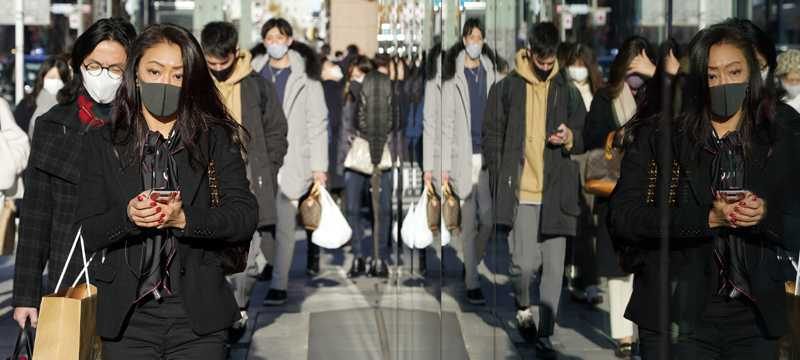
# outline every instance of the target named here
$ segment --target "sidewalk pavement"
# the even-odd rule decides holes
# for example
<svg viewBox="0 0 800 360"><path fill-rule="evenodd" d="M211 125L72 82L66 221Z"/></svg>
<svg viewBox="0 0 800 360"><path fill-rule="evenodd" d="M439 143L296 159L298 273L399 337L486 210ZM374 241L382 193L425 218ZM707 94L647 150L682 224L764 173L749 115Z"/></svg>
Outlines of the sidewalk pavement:
<svg viewBox="0 0 800 360"><path fill-rule="evenodd" d="M464 300L464 291L460 270L462 266L452 251L445 251L443 277L437 256L428 255L429 272L425 278L412 274L408 266L403 266L388 279L347 279L346 272L352 260L348 250L322 251L320 275L312 279L305 275L305 235L299 231L289 287L289 303L280 307L263 307L261 303L268 289L268 282L260 282L254 291L249 312L249 333L232 349L231 359L271 360L276 359L436 359L535 359L532 343L526 343L516 330L512 291L503 267L507 261L506 248L499 241L489 247L487 260L480 267L484 293L489 303L485 306L470 306ZM553 341L562 359L615 360L612 343L608 335L607 305L593 308L572 303L565 293L559 315L559 321ZM13 257L0 257L0 359L11 354L18 329L11 318L10 306L13 275Z"/></svg>

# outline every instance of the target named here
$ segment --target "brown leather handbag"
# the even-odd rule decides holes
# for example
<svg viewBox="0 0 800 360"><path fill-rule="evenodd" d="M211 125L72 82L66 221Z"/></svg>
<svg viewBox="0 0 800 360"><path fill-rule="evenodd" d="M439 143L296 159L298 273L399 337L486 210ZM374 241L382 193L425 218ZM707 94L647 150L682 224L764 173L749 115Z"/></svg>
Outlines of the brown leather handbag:
<svg viewBox="0 0 800 360"><path fill-rule="evenodd" d="M607 135L604 148L590 151L587 159L586 172L586 176L584 186L585 191L591 194L602 197L609 197L613 191L619 178L621 165L622 153L620 149L614 147L614 142L617 131L612 131Z"/></svg>
<svg viewBox="0 0 800 360"><path fill-rule="evenodd" d="M301 203L298 211L299 211L303 225L306 230L313 231L319 227L321 216L321 205L319 197L319 185L315 183L311 188L308 195Z"/></svg>
<svg viewBox="0 0 800 360"><path fill-rule="evenodd" d="M443 188L442 215L444 219L444 225L451 233L455 234L460 231L461 213L460 204L460 200L459 198L452 189L449 183L446 183Z"/></svg>
<svg viewBox="0 0 800 360"><path fill-rule="evenodd" d="M441 199L432 186L426 184L425 189L427 193L427 218L429 229L433 232L438 232L441 224Z"/></svg>

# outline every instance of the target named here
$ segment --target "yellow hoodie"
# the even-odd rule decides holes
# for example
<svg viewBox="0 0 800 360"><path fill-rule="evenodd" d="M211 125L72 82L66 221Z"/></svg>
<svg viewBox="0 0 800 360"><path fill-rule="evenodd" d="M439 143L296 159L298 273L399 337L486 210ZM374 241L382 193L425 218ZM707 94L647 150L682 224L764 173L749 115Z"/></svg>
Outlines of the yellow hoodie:
<svg viewBox="0 0 800 360"><path fill-rule="evenodd" d="M533 73L531 61L526 50L522 49L516 54L516 73L526 81L526 132L525 136L523 169L520 181L520 204L541 204L542 200L544 165L544 151L547 139L546 128L547 110L547 102L549 87L552 80L558 73L560 64L556 61L548 77L544 82Z"/></svg>
<svg viewBox="0 0 800 360"><path fill-rule="evenodd" d="M234 71L229 78L222 82L217 81L217 79L211 76L221 96L221 99L227 108L234 120L242 125L241 85L241 81L250 74L253 70L250 64L252 57L249 51L243 49L238 51Z"/></svg>

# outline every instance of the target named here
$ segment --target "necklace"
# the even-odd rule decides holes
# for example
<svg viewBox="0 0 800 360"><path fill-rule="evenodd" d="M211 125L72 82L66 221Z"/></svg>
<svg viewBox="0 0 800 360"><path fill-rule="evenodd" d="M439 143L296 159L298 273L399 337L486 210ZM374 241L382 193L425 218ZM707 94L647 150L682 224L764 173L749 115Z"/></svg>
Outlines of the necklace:
<svg viewBox="0 0 800 360"><path fill-rule="evenodd" d="M277 77L281 75L287 68L285 68L277 69L268 64L273 84L277 83L276 82Z"/></svg>

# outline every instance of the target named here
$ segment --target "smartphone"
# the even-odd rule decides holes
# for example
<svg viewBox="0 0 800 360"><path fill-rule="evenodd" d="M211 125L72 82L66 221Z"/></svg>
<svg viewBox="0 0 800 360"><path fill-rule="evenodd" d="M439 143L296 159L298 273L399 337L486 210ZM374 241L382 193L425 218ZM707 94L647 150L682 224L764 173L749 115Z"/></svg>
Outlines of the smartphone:
<svg viewBox="0 0 800 360"><path fill-rule="evenodd" d="M170 196L174 193L179 193L179 191L175 190L154 189L152 189L149 194L151 195L153 194L157 194L159 195L158 200L164 200L169 199Z"/></svg>
<svg viewBox="0 0 800 360"><path fill-rule="evenodd" d="M727 201L732 202L734 202L739 201L743 199L749 191L745 190L721 190L717 192Z"/></svg>

